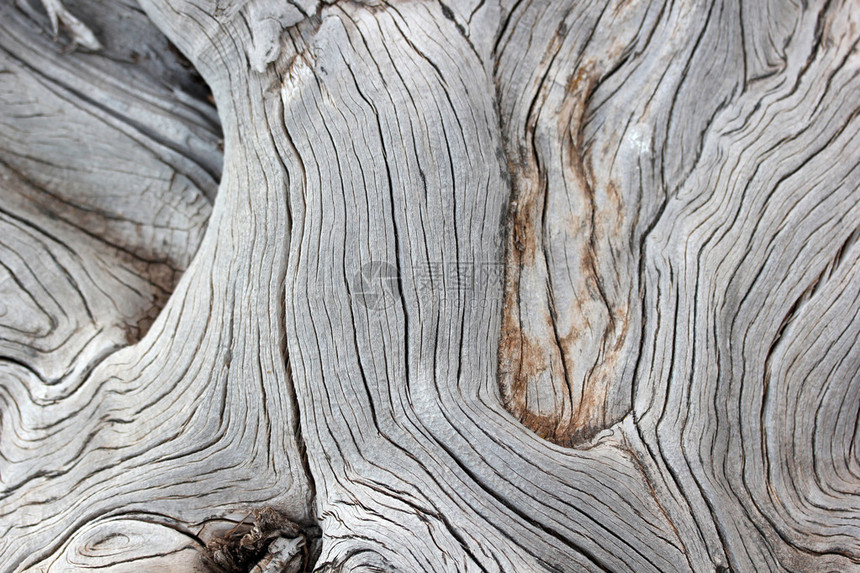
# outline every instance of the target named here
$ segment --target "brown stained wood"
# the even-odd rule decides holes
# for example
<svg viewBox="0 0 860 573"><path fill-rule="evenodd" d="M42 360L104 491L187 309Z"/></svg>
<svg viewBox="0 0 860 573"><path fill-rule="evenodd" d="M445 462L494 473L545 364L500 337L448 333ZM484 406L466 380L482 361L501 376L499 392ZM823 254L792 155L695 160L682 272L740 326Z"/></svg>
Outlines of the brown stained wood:
<svg viewBox="0 0 860 573"><path fill-rule="evenodd" d="M503 133L507 133L508 153L523 159L512 167L514 197L512 204L507 263L510 273L506 292L503 343L500 350L502 392L513 413L541 435L563 445L581 442L621 419L631 409L631 360L639 332L629 330L629 313L637 308L634 292L636 276L620 269L633 268L638 254L629 236L643 222L635 196L621 197L617 176L594 175L590 149L586 149L585 126L596 87L608 76L625 67L641 33L646 33L654 23L653 7L646 3L618 2L598 11L586 6L553 5L554 9L514 12L517 18L535 18L535 27L556 27L543 46L525 53L518 49L527 27L506 29L499 55L497 78L502 104L521 98L532 103L502 115ZM504 73L525 63L531 82L521 83ZM640 151L634 148L630 153L615 153L617 162L635 161ZM511 346L522 347L511 355Z"/></svg>
<svg viewBox="0 0 860 573"><path fill-rule="evenodd" d="M860 397L860 52L860 13L855 2L708 1L389 2L252 0L18 1L0 5L0 566L3 571L622 571L860 571L860 459L856 445Z"/></svg>

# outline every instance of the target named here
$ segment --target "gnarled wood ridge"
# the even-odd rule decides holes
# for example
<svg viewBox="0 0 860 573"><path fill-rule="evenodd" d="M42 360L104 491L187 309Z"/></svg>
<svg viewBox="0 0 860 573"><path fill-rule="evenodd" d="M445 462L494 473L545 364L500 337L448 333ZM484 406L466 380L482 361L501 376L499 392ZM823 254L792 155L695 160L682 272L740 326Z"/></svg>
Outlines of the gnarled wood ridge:
<svg viewBox="0 0 860 573"><path fill-rule="evenodd" d="M854 0L492 1L139 0L5 0L0 6L0 571L506 571L859 571L860 546L860 6Z"/></svg>

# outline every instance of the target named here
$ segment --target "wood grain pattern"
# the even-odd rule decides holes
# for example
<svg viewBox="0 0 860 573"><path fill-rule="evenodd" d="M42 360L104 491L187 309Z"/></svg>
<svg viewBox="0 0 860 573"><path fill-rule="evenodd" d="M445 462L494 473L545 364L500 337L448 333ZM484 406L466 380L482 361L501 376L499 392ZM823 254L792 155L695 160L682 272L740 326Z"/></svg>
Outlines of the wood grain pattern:
<svg viewBox="0 0 860 573"><path fill-rule="evenodd" d="M169 0L46 3L47 10L25 1L0 6L0 353L0 569L11 571L251 571L860 571L860 457L857 446L860 405L860 76L860 11L853 1L590 2ZM99 42L77 41L95 51L66 52L52 36L50 10L64 10L91 30Z"/></svg>

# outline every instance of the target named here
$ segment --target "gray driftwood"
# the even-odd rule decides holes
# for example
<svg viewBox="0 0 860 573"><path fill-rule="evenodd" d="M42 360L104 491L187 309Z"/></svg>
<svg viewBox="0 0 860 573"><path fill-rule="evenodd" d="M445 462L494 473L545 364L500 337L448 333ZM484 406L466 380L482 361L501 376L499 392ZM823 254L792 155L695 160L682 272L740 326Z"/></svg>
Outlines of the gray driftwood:
<svg viewBox="0 0 860 573"><path fill-rule="evenodd" d="M379 2L293 0L3 0L0 4L0 570L5 571L427 571L860 571L860 348L860 9L854 0L523 1Z"/></svg>

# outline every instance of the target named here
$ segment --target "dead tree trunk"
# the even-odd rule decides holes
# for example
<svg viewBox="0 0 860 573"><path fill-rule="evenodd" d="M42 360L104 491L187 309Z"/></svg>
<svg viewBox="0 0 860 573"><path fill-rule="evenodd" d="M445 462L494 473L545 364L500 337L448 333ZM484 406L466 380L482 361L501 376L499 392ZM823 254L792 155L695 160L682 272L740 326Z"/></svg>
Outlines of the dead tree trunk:
<svg viewBox="0 0 860 573"><path fill-rule="evenodd" d="M506 1L139 0L4 0L0 7L0 570L218 571L860 571L860 64L860 9L854 0Z"/></svg>

